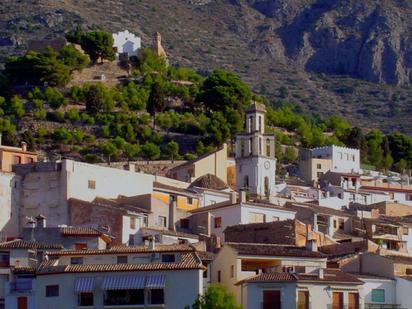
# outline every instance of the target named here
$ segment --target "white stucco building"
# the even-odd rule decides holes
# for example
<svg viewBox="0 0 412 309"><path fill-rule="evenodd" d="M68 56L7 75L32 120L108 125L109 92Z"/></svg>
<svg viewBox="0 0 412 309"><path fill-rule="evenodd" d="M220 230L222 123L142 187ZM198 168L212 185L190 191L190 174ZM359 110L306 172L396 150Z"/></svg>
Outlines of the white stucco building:
<svg viewBox="0 0 412 309"><path fill-rule="evenodd" d="M192 231L208 235L215 235L224 241L224 231L227 227L241 224L258 223L280 221L290 219L294 219L296 212L293 210L267 203L256 203L247 201L243 191L239 203L235 199L231 201L200 208L190 211L191 215L190 220Z"/></svg>
<svg viewBox="0 0 412 309"><path fill-rule="evenodd" d="M19 224L20 230L26 226L26 217L34 217L40 214L44 215L48 220L48 225L52 227L60 225L69 224L68 199L73 198L88 202L92 201L97 197L112 199L120 196L133 196L151 193L153 190L153 184L154 176L146 174L106 167L68 160L63 160L60 162L53 162L28 164L15 166L15 172L22 178L21 184L17 189L19 196Z"/></svg>
<svg viewBox="0 0 412 309"><path fill-rule="evenodd" d="M236 136L236 182L238 190L242 189L247 191L254 195L263 198L269 198L276 195L276 186L275 179L276 169L275 146L275 136L270 134L265 134L265 117L266 109L264 105L254 102L246 111L246 128L245 132Z"/></svg>
<svg viewBox="0 0 412 309"><path fill-rule="evenodd" d="M141 47L141 38L132 33L127 30L126 30L112 34L114 40L113 47L115 48L117 56L119 56L119 54L126 54L130 57L133 56L137 56L137 52Z"/></svg>
<svg viewBox="0 0 412 309"><path fill-rule="evenodd" d="M356 149L331 145L332 146L321 147L312 149L312 157L319 159L330 159L332 163L331 166L331 170L333 171L351 173L360 173L360 150Z"/></svg>
<svg viewBox="0 0 412 309"><path fill-rule="evenodd" d="M0 172L0 241L19 236L19 218L18 213L19 196L18 192L20 184L20 177L10 172Z"/></svg>

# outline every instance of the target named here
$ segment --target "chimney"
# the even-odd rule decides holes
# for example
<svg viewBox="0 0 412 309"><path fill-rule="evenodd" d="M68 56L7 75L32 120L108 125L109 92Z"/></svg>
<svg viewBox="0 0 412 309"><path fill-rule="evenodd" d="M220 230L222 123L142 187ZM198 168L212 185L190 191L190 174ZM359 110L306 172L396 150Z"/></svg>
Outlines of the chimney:
<svg viewBox="0 0 412 309"><path fill-rule="evenodd" d="M21 143L21 147L22 151L27 151L27 143L23 141Z"/></svg>
<svg viewBox="0 0 412 309"><path fill-rule="evenodd" d="M318 250L317 241L314 239L310 239L312 240L307 240L306 244L306 248L308 251L317 252Z"/></svg>
<svg viewBox="0 0 412 309"><path fill-rule="evenodd" d="M246 191L242 191L244 190L240 191L240 203L244 203L247 202Z"/></svg>
<svg viewBox="0 0 412 309"><path fill-rule="evenodd" d="M319 268L318 272L319 276L319 279L323 280L324 278L324 269L323 268Z"/></svg>
<svg viewBox="0 0 412 309"><path fill-rule="evenodd" d="M232 192L231 193L231 204L236 204L237 202L237 193L238 192L234 191Z"/></svg>
<svg viewBox="0 0 412 309"><path fill-rule="evenodd" d="M36 227L39 228L46 228L46 219L43 215L39 214L35 219L36 219Z"/></svg>
<svg viewBox="0 0 412 309"><path fill-rule="evenodd" d="M33 220L33 218L29 218L29 221L27 223L28 227L31 228L35 228L36 224L36 221Z"/></svg>

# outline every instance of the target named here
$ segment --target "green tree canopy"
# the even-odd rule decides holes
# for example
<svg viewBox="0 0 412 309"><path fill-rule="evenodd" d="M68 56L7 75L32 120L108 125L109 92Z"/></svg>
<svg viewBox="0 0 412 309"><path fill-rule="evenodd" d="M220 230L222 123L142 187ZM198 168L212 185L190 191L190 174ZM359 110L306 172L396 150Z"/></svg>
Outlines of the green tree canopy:
<svg viewBox="0 0 412 309"><path fill-rule="evenodd" d="M220 285L211 284L208 288L203 295L199 296L195 303L192 305L192 309L241 309L241 307L237 305L234 296L229 292L228 292L224 286Z"/></svg>
<svg viewBox="0 0 412 309"><path fill-rule="evenodd" d="M81 46L90 57L93 62L95 62L100 59L114 60L115 56L113 49L113 38L111 34L107 32L101 31L92 31L86 33L82 35L81 40Z"/></svg>
<svg viewBox="0 0 412 309"><path fill-rule="evenodd" d="M204 103L207 108L217 111L224 111L229 107L235 110L242 110L249 105L252 98L252 93L250 87L243 82L238 76L233 73L222 70L215 70L204 82L197 97L197 101Z"/></svg>
<svg viewBox="0 0 412 309"><path fill-rule="evenodd" d="M149 143L145 143L141 148L141 152L144 157L145 158L149 160L155 160L159 158L160 154L160 149L156 144L148 142Z"/></svg>

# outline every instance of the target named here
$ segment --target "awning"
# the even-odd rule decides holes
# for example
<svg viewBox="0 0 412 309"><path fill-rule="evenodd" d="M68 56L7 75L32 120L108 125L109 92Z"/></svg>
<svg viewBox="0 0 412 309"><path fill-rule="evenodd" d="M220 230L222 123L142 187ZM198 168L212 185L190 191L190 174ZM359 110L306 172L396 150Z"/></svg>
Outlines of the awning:
<svg viewBox="0 0 412 309"><path fill-rule="evenodd" d="M76 278L75 287L75 292L78 293L82 293L93 292L95 279L94 277L82 277L80 278Z"/></svg>
<svg viewBox="0 0 412 309"><path fill-rule="evenodd" d="M104 277L102 284L102 289L105 290L113 290L134 289L144 289L145 285L145 278L144 276L132 275L124 276L108 276Z"/></svg>
<svg viewBox="0 0 412 309"><path fill-rule="evenodd" d="M145 287L151 289L160 289L165 287L165 282L166 280L165 275L151 275L147 277L147 279Z"/></svg>

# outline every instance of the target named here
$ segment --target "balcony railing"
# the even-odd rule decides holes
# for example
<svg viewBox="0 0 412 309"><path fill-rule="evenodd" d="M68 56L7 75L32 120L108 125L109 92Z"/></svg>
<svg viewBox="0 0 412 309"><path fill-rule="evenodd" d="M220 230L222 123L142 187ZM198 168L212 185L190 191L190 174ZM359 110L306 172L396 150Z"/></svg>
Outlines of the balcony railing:
<svg viewBox="0 0 412 309"><path fill-rule="evenodd" d="M401 308L400 305L392 304L365 304L365 309L403 309L405 308Z"/></svg>
<svg viewBox="0 0 412 309"><path fill-rule="evenodd" d="M33 289L32 280L21 280L23 281L19 281L12 283L10 283L10 293L30 293Z"/></svg>

